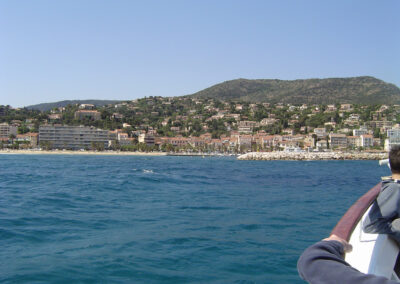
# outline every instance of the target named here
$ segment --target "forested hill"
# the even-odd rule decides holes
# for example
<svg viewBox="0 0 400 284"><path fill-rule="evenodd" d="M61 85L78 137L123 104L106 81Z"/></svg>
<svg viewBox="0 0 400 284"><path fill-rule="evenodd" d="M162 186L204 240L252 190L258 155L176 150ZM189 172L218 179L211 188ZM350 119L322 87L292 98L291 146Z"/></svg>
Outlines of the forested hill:
<svg viewBox="0 0 400 284"><path fill-rule="evenodd" d="M119 102L121 102L117 100L66 100L57 102L49 103L44 103L35 105L27 106L28 109L31 109L43 111L47 111L53 109L53 108L64 107L68 105L81 104L92 104L96 106L103 106L109 104L115 104Z"/></svg>
<svg viewBox="0 0 400 284"><path fill-rule="evenodd" d="M394 85L372 77L366 76L362 77L338 78L316 79L292 80L262 79L251 80L245 79L238 79L224 82L208 88L191 95L191 97L204 98L211 98L223 100L240 100L252 102L261 102L303 104L301 103L316 104L351 103L366 104L396 104L400 103L400 89Z"/></svg>

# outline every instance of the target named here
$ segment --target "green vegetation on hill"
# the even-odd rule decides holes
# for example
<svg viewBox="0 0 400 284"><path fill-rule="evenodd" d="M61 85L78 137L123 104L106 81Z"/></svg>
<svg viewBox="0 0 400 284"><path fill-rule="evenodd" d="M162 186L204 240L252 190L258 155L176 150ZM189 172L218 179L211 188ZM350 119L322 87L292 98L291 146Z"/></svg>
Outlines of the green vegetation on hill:
<svg viewBox="0 0 400 284"><path fill-rule="evenodd" d="M228 101L233 100L240 100L254 103L265 102L273 103L310 104L330 104L339 103L374 104L396 104L400 103L400 89L394 85L372 77L365 76L363 77L339 78L317 79L293 80L259 79L255 80L241 79L228 81L218 84L189 96L197 98L210 98Z"/></svg>
<svg viewBox="0 0 400 284"><path fill-rule="evenodd" d="M25 108L30 109L42 111L48 111L54 108L63 107L65 107L69 105L82 104L92 104L99 107L104 106L110 104L115 104L121 102L118 100L66 100L57 102L49 103L45 103L34 105L28 106Z"/></svg>

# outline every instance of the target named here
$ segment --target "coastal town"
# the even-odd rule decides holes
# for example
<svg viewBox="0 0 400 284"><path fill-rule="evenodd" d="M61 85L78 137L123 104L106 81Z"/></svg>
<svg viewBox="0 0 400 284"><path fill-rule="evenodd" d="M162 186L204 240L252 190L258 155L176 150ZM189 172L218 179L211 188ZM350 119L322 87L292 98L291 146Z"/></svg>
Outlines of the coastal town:
<svg viewBox="0 0 400 284"><path fill-rule="evenodd" d="M214 99L200 99L189 97L148 97L140 99L99 106L92 104L73 104L44 111L25 108L13 108L9 106L0 106L0 149L39 149L46 150L103 151L107 150L135 152L208 153L235 154L253 152L320 152L339 151L380 152L387 151L391 145L400 143L400 105L365 105L341 103L327 105L251 103L240 101L222 101Z"/></svg>

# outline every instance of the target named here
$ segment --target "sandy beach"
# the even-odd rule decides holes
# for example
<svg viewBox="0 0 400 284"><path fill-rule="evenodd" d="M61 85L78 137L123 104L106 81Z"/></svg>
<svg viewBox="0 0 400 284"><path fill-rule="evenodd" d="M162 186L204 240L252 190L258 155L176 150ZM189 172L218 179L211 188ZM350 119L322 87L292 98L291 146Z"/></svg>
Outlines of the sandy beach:
<svg viewBox="0 0 400 284"><path fill-rule="evenodd" d="M14 154L37 155L97 155L120 156L164 156L167 154L164 152L134 152L112 151L79 151L57 150L52 151L42 150L12 150L6 149L4 150L0 150L0 154Z"/></svg>

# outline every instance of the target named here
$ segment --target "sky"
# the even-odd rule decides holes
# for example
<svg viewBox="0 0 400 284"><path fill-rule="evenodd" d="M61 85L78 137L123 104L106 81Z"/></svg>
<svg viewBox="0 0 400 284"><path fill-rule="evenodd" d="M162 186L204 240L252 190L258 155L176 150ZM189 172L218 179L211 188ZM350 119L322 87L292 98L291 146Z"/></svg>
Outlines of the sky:
<svg viewBox="0 0 400 284"><path fill-rule="evenodd" d="M400 87L400 0L373 1L369 0L281 0L277 1L235 0L148 0L144 1L126 0L0 0L0 104L21 107L40 103L79 99L95 99L128 100L150 96L179 96L194 93L218 83L239 78L256 79L280 79L284 80L335 77L372 76Z"/></svg>

